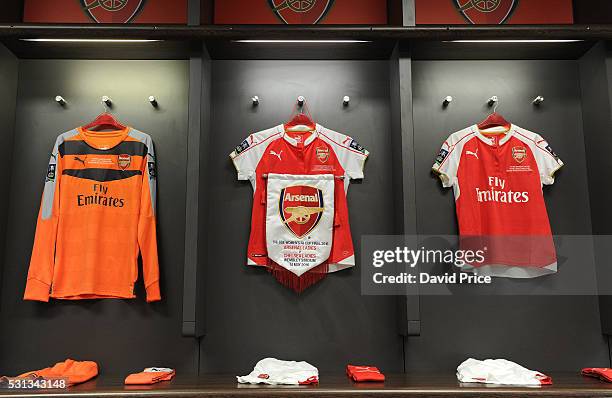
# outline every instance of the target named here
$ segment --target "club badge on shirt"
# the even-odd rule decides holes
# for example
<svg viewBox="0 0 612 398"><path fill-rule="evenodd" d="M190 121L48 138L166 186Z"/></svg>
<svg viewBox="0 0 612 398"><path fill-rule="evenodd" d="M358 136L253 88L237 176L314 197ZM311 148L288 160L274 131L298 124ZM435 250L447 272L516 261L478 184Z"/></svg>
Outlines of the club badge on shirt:
<svg viewBox="0 0 612 398"><path fill-rule="evenodd" d="M516 146L512 148L512 155L515 160L519 163L522 163L527 157L527 151L525 147L521 146Z"/></svg>
<svg viewBox="0 0 612 398"><path fill-rule="evenodd" d="M316 149L316 153L317 159L322 163L326 163L329 158L329 148L323 147L319 147L317 148Z"/></svg>
<svg viewBox="0 0 612 398"><path fill-rule="evenodd" d="M118 156L118 165L121 169L125 170L130 165L131 161L131 156L128 154L121 154L119 155Z"/></svg>

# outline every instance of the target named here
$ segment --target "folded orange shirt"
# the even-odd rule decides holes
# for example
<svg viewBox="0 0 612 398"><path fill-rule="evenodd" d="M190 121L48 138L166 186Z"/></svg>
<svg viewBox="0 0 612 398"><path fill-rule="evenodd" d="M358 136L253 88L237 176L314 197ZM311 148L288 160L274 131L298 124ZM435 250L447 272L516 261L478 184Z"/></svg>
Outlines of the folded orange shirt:
<svg viewBox="0 0 612 398"><path fill-rule="evenodd" d="M39 370L27 372L16 377L19 378L35 378L39 377L50 378L63 378L67 379L70 386L88 381L98 375L98 366L96 362L90 361L75 361L71 359L68 359L63 362L56 363L53 367L50 367Z"/></svg>
<svg viewBox="0 0 612 398"><path fill-rule="evenodd" d="M151 368L146 368L141 372L133 374L128 375L125 380L125 384L132 385L141 385L154 384L163 381L168 381L172 379L175 375L175 370L170 368L157 368L153 367Z"/></svg>

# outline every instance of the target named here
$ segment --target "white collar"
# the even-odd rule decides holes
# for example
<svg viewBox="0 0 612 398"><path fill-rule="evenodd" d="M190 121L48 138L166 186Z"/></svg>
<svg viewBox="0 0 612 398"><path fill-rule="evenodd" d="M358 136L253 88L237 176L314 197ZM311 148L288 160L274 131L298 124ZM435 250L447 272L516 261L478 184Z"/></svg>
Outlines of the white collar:
<svg viewBox="0 0 612 398"><path fill-rule="evenodd" d="M277 127L278 132L283 134L283 138L289 143L294 146L298 147L299 140L292 137L285 132L284 124L282 124ZM313 142L317 138L320 131L322 127L316 122L315 128L312 132L304 141L304 146L306 146Z"/></svg>
<svg viewBox="0 0 612 398"><path fill-rule="evenodd" d="M476 124L472 126L472 130L478 138L488 145L493 146L493 140L490 138L484 135L479 129L477 124ZM500 146L506 143L512 136L516 127L512 124L510 124L510 127L503 137L498 142L498 146Z"/></svg>

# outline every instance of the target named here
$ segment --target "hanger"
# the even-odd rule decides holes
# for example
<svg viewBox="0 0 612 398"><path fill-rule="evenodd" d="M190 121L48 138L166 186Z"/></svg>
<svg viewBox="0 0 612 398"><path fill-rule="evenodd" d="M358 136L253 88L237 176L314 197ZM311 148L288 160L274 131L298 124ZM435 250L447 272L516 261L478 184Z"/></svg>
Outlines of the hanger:
<svg viewBox="0 0 612 398"><path fill-rule="evenodd" d="M118 130L122 130L127 127L121 123L110 113L106 103L102 100L102 104L104 107L104 112L96 117L93 121L81 127L86 130L90 130L99 131L107 129Z"/></svg>
<svg viewBox="0 0 612 398"><path fill-rule="evenodd" d="M292 132L308 132L312 131L316 129L316 123L312 119L306 103L302 96L298 99L303 101L301 107L297 102L293 111L291 120L285 124L285 130ZM303 113L305 109L307 113Z"/></svg>
<svg viewBox="0 0 612 398"><path fill-rule="evenodd" d="M505 131L493 131L488 133L493 134L503 133L510 129L510 123L500 114L496 112L497 107L500 101L495 101L495 104L493 108L493 112L487 116L487 118L480 122L477 126L479 130L484 130L493 128L498 127L503 127Z"/></svg>

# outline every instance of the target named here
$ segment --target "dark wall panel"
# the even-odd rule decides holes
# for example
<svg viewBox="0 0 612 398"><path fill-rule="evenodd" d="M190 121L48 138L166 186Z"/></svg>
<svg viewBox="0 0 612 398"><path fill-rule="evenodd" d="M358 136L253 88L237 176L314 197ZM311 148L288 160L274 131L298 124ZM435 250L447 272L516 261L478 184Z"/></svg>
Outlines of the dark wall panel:
<svg viewBox="0 0 612 398"><path fill-rule="evenodd" d="M0 12L0 23L21 23L23 20L24 0L6 0L2 2L2 9Z"/></svg>
<svg viewBox="0 0 612 398"><path fill-rule="evenodd" d="M18 59L7 49L0 44L0 127L1 125L0 135L4 148L8 148L12 149L15 129L14 130L18 80ZM6 150L0 161L0 168L4 173L5 183L0 185L0 259L4 258L4 246L3 242L5 241L9 199L10 179L12 167L12 160L13 156L12 151ZM2 281L2 272L3 262L0 262L0 289Z"/></svg>
<svg viewBox="0 0 612 398"><path fill-rule="evenodd" d="M300 295L284 287L265 271L246 266L246 255L250 226L252 191L249 183L237 181L228 153L250 133L282 123L289 118L298 95L304 95L314 118L327 127L351 135L371 151L364 182L349 187L348 200L357 260L361 235L394 233L390 152L389 69L387 61L213 61L212 78L213 95L208 186L210 204L209 229L208 261L200 266L207 269L207 333L201 344L201 371L206 372L231 372L236 374L250 371L255 362L267 356L283 359L307 360L324 372L341 372L348 362L375 363L387 372L402 371L402 340L397 333L396 304L394 297L361 297L359 267L332 274ZM260 96L260 106L252 109L250 98L255 95ZM351 96L350 107L342 108L343 95Z"/></svg>
<svg viewBox="0 0 612 398"><path fill-rule="evenodd" d="M573 0L574 20L574 24L608 24L612 22L612 3L608 0Z"/></svg>
<svg viewBox="0 0 612 398"><path fill-rule="evenodd" d="M482 120L489 110L485 104L489 96L496 95L501 99L498 111L515 124L542 134L566 163L554 186L543 188L554 234L591 234L591 228L578 70L576 61L418 61L413 64L416 168L416 184L419 233L424 234L456 234L457 227L452 190L443 189L438 179L429 171L440 146L449 134ZM453 296L421 297L422 337L408 339L406 347L407 370L427 369L452 370L463 360L471 356L478 358L503 357L543 371L561 370L574 371L582 366L609 366L607 343L601 334L597 296L502 296L464 295L455 292ZM555 278L567 278L570 272L594 273L593 264L586 261L583 266L573 258L573 264L561 264L559 274L528 281L506 281L502 287L507 294L515 287L536 286L554 288ZM540 108L534 107L530 102L538 95L544 95L545 101ZM442 108L442 99L451 94L455 99L447 109Z"/></svg>
<svg viewBox="0 0 612 398"><path fill-rule="evenodd" d="M199 266L201 262L206 262L207 258L208 243L211 236L214 236L214 229L209 229L210 202L208 182L207 178L212 151L209 150L211 141L211 133L212 104L214 100L212 96L212 68L213 62L210 58L205 48L202 55L202 99L200 104L201 108L201 127L200 131L201 135L200 145L199 196L198 231L199 243L198 241L197 284L198 288L195 300L196 322L196 330L198 338L206 334L206 301L207 291L206 284L207 272L206 268Z"/></svg>
<svg viewBox="0 0 612 398"><path fill-rule="evenodd" d="M415 180L413 107L412 98L412 61L409 50L404 44L397 44L389 61L390 71L390 86L391 98L390 102L391 118L391 150L390 157L392 164L392 174L394 189L394 208L395 234L415 235L417 231L417 219L416 194L414 190ZM419 285L405 285L406 294L397 298L398 320L398 331L403 336L420 334L420 318Z"/></svg>
<svg viewBox="0 0 612 398"><path fill-rule="evenodd" d="M612 41L601 42L605 47L605 62L606 70L608 85L608 103L610 107L610 112L612 115L612 84L610 84L612 77ZM610 121L612 122L612 118Z"/></svg>
<svg viewBox="0 0 612 398"><path fill-rule="evenodd" d="M612 145L612 135L601 132L609 132L612 128L610 95L612 72L609 67L608 53L604 42L594 47L581 58L579 63L585 145L588 154L587 161L590 203L594 235L610 235L612 231L612 211L609 206L612 199L612 191L602 182L612 177L608 154ZM598 283L601 292L608 292L612 279L612 270L609 263L609 246L606 238L599 238L595 243ZM612 334L612 296L600 296L600 309L602 324L602 331L607 334Z"/></svg>
<svg viewBox="0 0 612 398"><path fill-rule="evenodd" d="M601 94L601 88L604 82L604 78L599 74L595 75L595 80L591 74L592 84L598 84L597 89L598 96L589 99L585 99L585 105L591 105L588 101L600 99L598 103L593 105L594 109L601 110L600 114L597 114L598 126L604 132L609 132L612 124L612 44L606 41L603 56L605 63L605 80L607 83L607 96ZM600 297L600 304L602 319L602 326L605 333L612 336L612 296L609 295ZM608 247L602 247L602 260L600 264L599 270L605 269L601 283L610 283L612 278L606 278L611 275L609 263ZM611 147L609 138L610 134L602 134L602 138L593 144L601 145L602 152L607 152ZM603 167L608 170L610 166L608 157L603 156L594 161L595 167ZM601 188L601 180L596 180L590 185L594 192L599 192ZM604 197L597 197L600 205L610 205L606 201L607 195ZM611 234L609 223L603 231L599 231L600 233ZM596 215L604 222L609 221L611 217L603 217ZM605 110L601 109L601 105L609 107ZM600 65L597 66L596 72L600 72Z"/></svg>
<svg viewBox="0 0 612 398"><path fill-rule="evenodd" d="M167 366L176 368L182 373L195 373L197 369L197 339L181 338L182 276L184 246L185 214L188 63L184 61L106 61L28 60L20 63L18 103L8 226L7 248L2 291L0 329L0 374L11 374L47 366L68 357L98 361L104 374L124 374L150 366ZM116 114L119 119L151 135L155 143L158 161L158 235L163 302L148 305L144 300L142 282L137 287L137 298L133 300L53 301L47 304L22 301L40 199L49 155L57 135L91 120L103 110L100 100L102 95L109 95L114 101ZM54 95L63 95L68 104L65 110L54 102ZM147 101L149 94L158 97L159 109L155 110Z"/></svg>
<svg viewBox="0 0 612 398"><path fill-rule="evenodd" d="M589 182L589 190L593 229L594 234L612 234L612 209L609 205L612 200L612 192L607 185L600 182L608 177L605 173L610 173L608 153L612 144L612 134L602 134L603 131L609 131L612 126L610 117L612 113L609 90L611 89L608 76L612 77L612 71L607 66L606 57L607 53L604 43L600 43L589 51L579 62L583 121L585 141L585 147L589 155L587 159Z"/></svg>

